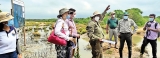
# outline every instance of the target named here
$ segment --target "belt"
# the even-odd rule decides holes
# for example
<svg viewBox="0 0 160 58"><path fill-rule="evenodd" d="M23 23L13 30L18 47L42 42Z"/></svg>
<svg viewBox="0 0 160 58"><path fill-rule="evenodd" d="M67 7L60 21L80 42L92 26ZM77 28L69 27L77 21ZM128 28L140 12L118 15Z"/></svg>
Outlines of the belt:
<svg viewBox="0 0 160 58"><path fill-rule="evenodd" d="M109 28L112 29L117 29L115 28Z"/></svg>
<svg viewBox="0 0 160 58"><path fill-rule="evenodd" d="M119 32L122 34L131 34L131 32L123 33Z"/></svg>

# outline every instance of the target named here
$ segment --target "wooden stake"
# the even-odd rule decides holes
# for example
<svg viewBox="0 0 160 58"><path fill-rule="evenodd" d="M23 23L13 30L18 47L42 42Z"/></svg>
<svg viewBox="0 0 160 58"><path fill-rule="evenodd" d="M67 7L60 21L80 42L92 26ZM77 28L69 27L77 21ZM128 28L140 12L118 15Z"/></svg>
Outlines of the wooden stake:
<svg viewBox="0 0 160 58"><path fill-rule="evenodd" d="M26 46L26 42L25 35L25 25L23 28L24 40L24 46Z"/></svg>

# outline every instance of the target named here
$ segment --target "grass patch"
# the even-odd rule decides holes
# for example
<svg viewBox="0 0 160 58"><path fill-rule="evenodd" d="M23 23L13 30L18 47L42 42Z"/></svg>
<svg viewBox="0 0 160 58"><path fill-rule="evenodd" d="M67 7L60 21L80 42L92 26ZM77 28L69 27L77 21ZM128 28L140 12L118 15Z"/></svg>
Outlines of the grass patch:
<svg viewBox="0 0 160 58"><path fill-rule="evenodd" d="M114 52L111 50L106 50L106 54L112 54Z"/></svg>
<svg viewBox="0 0 160 58"><path fill-rule="evenodd" d="M133 35L132 38L132 43L134 44L139 43L142 39L142 37L138 35Z"/></svg>
<svg viewBox="0 0 160 58"><path fill-rule="evenodd" d="M160 42L160 38L158 38L159 43Z"/></svg>

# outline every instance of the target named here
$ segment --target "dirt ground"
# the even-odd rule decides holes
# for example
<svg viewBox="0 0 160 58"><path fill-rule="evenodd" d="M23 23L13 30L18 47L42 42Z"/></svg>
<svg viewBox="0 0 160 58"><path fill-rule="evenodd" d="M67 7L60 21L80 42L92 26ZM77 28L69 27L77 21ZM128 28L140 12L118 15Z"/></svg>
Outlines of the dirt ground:
<svg viewBox="0 0 160 58"><path fill-rule="evenodd" d="M114 44L113 46L112 44L110 49L108 49L109 44L107 43L103 43L103 55L108 58L119 58L119 49L115 49L114 46ZM140 47L137 47L134 43L132 46L132 58L139 58L140 52ZM123 49L123 54L124 58L128 58L128 48L126 42ZM81 37L84 39L88 41L89 40L87 36L87 34L83 34ZM144 58L148 58L148 53L149 52L145 51ZM90 44L88 44L87 47L88 50L91 50ZM118 41L117 47L119 48L119 43Z"/></svg>

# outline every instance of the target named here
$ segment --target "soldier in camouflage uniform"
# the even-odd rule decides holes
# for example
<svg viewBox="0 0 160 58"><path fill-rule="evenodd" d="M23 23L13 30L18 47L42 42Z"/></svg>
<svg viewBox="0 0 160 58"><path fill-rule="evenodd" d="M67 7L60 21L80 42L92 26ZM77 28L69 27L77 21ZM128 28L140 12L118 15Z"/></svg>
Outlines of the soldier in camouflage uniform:
<svg viewBox="0 0 160 58"><path fill-rule="evenodd" d="M88 24L86 28L88 37L90 38L90 41L89 42L92 48L92 56L93 54L92 58L102 58L103 57L102 52L102 43L101 39L105 38L104 37L104 35L101 25L99 23L100 20L102 20L106 13L106 11L103 12L102 15L97 11L96 10L93 14L93 16L91 16L91 20L92 19Z"/></svg>

